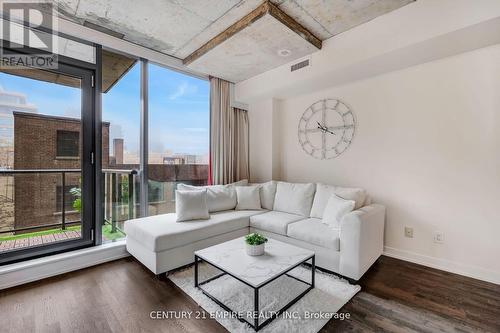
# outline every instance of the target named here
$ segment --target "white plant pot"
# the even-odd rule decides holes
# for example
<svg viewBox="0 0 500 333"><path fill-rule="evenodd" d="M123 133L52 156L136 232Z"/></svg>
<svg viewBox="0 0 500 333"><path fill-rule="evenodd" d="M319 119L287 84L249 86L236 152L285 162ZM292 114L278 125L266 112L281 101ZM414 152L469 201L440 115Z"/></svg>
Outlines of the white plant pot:
<svg viewBox="0 0 500 333"><path fill-rule="evenodd" d="M264 254L265 250L265 243L258 245L252 245L246 244L246 253L251 256L259 256Z"/></svg>

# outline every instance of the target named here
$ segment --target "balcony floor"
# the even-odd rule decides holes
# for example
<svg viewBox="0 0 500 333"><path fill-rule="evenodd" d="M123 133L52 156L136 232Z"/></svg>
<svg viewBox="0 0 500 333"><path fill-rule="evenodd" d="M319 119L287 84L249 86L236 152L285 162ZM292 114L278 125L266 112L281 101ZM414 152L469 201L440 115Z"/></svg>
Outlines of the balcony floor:
<svg viewBox="0 0 500 333"><path fill-rule="evenodd" d="M20 239L0 241L0 253L12 250L31 247L34 246L72 239L76 239L81 237L81 233L80 230L66 230L68 231L56 232L58 233L36 236L28 237Z"/></svg>

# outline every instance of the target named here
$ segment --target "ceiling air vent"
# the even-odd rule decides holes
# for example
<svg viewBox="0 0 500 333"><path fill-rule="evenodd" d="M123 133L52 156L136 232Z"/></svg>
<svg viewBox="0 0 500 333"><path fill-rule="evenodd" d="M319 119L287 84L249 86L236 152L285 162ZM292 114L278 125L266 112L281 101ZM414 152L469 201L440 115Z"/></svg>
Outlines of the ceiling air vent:
<svg viewBox="0 0 500 333"><path fill-rule="evenodd" d="M298 70L305 67L309 66L309 59L302 61L291 66L291 72Z"/></svg>

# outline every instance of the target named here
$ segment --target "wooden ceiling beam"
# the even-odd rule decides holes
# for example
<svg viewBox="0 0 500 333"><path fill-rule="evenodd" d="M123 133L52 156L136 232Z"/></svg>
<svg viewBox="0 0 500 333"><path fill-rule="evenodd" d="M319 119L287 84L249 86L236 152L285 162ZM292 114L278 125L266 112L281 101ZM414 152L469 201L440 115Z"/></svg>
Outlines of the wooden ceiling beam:
<svg viewBox="0 0 500 333"><path fill-rule="evenodd" d="M267 0L268 9L268 13L276 19L286 26L291 30L313 45L318 49L322 49L322 41L312 33L295 20L280 9L275 5L268 1Z"/></svg>
<svg viewBox="0 0 500 333"><path fill-rule="evenodd" d="M254 10L242 18L222 32L203 45L184 59L182 64L188 65L196 60L211 50L261 18L268 14L270 15L320 50L322 46L322 41L299 23L269 1L265 1Z"/></svg>

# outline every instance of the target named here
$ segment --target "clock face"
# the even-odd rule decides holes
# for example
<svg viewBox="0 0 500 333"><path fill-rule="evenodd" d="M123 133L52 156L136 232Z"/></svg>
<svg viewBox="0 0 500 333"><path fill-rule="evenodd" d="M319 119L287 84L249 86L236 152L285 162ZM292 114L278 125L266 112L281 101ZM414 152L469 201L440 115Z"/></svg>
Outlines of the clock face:
<svg viewBox="0 0 500 333"><path fill-rule="evenodd" d="M337 157L345 151L351 143L354 136L356 123L354 115L348 106L341 101L336 99L325 99L317 102L307 108L300 119L298 129L298 135L299 141L304 151L310 155L318 159L329 159Z"/></svg>

